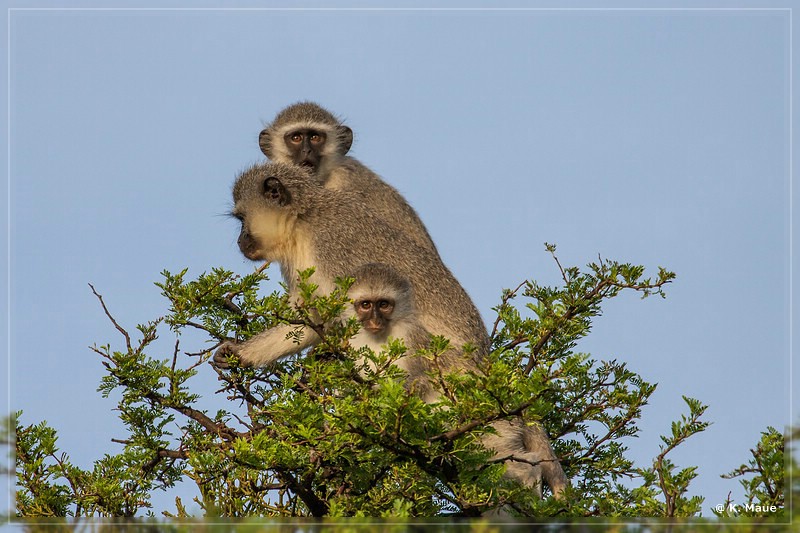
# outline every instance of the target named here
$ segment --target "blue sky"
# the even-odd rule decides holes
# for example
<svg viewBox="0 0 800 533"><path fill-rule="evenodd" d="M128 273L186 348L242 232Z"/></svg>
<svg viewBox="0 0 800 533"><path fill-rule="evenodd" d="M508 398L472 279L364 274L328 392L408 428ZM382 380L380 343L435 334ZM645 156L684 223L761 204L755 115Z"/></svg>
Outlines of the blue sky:
<svg viewBox="0 0 800 533"><path fill-rule="evenodd" d="M26 424L45 419L59 431L61 447L82 467L117 447L109 439L124 436L112 401L95 392L104 369L88 345L123 344L87 287L92 282L121 324L129 328L164 314L166 306L155 285L160 271L187 268L193 277L218 265L245 274L254 267L237 252L237 224L224 216L230 206L230 185L239 171L261 159L257 133L283 107L298 100L313 99L344 118L356 133L353 154L400 190L418 211L446 261L490 324L502 290L528 279L557 284L559 272L542 243L557 243L561 264L582 266L599 256L677 272L666 300L626 295L608 304L590 336L577 347L599 359L618 359L659 387L644 412L641 437L626 443L642 466L658 452L659 437L685 409L681 394L709 403L706 419L714 424L675 453L678 465L700 465L691 493L705 496L704 516L730 492L740 496L739 484L718 477L742 464L768 424L783 429L792 419L790 332L792 101L791 11L784 9L684 10L676 9L566 10L14 10L10 12L8 107L8 187L4 189L8 231L3 233L8 304L1 312L10 338L1 363L8 375L8 410L24 409ZM158 357L168 357L175 339L164 329ZM216 387L209 370L197 383L208 396ZM177 2L175 6L208 7L212 2ZM445 7L481 7L475 1ZM753 2L725 6L767 7Z"/></svg>

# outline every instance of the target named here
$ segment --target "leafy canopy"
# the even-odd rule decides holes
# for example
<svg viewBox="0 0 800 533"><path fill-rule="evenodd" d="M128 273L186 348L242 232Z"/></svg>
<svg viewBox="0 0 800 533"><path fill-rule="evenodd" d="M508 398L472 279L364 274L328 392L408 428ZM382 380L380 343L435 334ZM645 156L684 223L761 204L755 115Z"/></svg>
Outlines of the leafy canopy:
<svg viewBox="0 0 800 533"><path fill-rule="evenodd" d="M128 435L114 441L123 448L98 460L89 471L76 466L56 447L56 432L44 423L26 426L16 419L17 513L20 517L152 516L151 494L171 489L179 480L193 480L199 493L194 503L205 517L284 516L345 517L475 516L500 507L518 516L693 517L702 514L702 496L686 496L697 467L678 468L669 458L670 452L709 425L701 419L706 406L685 397L688 413L674 424L651 464L637 467L627 456L629 439L639 434L638 420L656 387L618 361L597 360L576 350L578 341L587 335L604 302L626 291L662 296L675 275L661 267L655 278L644 278L644 267L600 259L586 268L562 267L551 244L547 246L561 275L562 286L547 287L530 280L503 292L491 330L492 351L475 372L451 374L437 364L448 340L434 337L430 347L420 354L433 362L432 378L442 397L437 404L426 404L405 390L402 371L392 364L407 351L401 340L391 342L384 353L356 352L346 343L358 326L335 320L348 303L346 292L353 279L339 280L332 294L317 295L312 270L299 273L302 302L294 306L283 289L264 296L258 289L267 278L263 267L244 277L219 268L187 282L186 273L163 272L158 286L170 304L165 316L138 326L136 340L116 321L97 291L98 300L123 340L123 347L93 346L106 371L98 390L105 397L118 397L117 409ZM535 499L527 490L502 477L504 466L479 444L492 421L516 416L545 428L573 486L562 499ZM243 340L279 323L311 325L324 339L317 347L266 370L234 366L224 371L207 364L210 355L225 339ZM763 438L753 461L730 475L758 474L746 484L750 500L782 505L782 439L773 429ZM199 373L215 373L221 387L213 398L200 398L192 381ZM176 338L170 355L160 355L155 341L166 326ZM160 510L164 516L188 517L186 505L177 497L174 510ZM188 352L180 346L185 338L198 346ZM358 368L360 355L370 363Z"/></svg>

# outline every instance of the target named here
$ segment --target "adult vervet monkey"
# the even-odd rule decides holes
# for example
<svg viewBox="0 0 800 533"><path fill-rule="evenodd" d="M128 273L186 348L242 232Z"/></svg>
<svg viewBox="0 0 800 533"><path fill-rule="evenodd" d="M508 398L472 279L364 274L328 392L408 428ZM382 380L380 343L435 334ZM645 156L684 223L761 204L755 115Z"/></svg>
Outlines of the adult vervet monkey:
<svg viewBox="0 0 800 533"><path fill-rule="evenodd" d="M419 321L428 332L446 337L462 359L471 359L460 350L468 345L475 354L487 354L489 341L485 326L471 299L434 251L420 245L401 230L390 226L373 210L366 208L361 197L346 190L335 191L323 186L303 167L278 163L255 165L238 178L233 188L234 205L232 213L242 224L238 245L248 259L279 262L283 278L291 293L296 293L297 271L315 267L314 281L322 294L332 292L335 278L348 276L362 265L374 262L389 264L410 282L415 294ZM271 329L235 347L229 344L224 348L235 351L244 364L264 366L310 346L315 342L315 334L307 327L299 345L285 337L294 327L286 326Z"/></svg>
<svg viewBox="0 0 800 533"><path fill-rule="evenodd" d="M349 276L363 265L376 262L391 265L401 278L407 280L414 295L412 318L400 332L416 331L410 338L418 339L421 331L447 337L453 346L443 354L439 362L449 370L474 368L477 358L488 352L489 342L485 327L477 310L465 291L433 251L420 246L401 231L391 227L371 210L364 208L362 198L347 191L336 191L326 188L301 166L274 163L254 166L239 177L233 187L234 207L232 213L242 224L238 245L248 259L280 262L284 280L293 296L297 297L297 271L315 267L314 281L323 294L333 291L335 278ZM544 444L550 446L543 432L521 425L521 421L501 421L493 425L499 434L487 436L485 442L497 452L497 458L507 458L509 475L525 483L540 494L543 470L547 464L559 473L546 478L554 493L559 494L567 482L554 454L543 455ZM236 354L243 365L266 366L313 345L320 340L310 327L282 325L270 329L242 343L226 342L215 354L214 363L226 368L229 355ZM393 312L377 317L377 323L390 317ZM360 320L370 321L368 312ZM475 350L464 351L469 345Z"/></svg>
<svg viewBox="0 0 800 533"><path fill-rule="evenodd" d="M285 107L260 134L259 144L263 153L273 162L292 163L309 168L313 176L327 188L338 191L347 191L360 197L365 208L374 210L376 217L381 219L389 226L403 232L420 246L438 254L436 248L427 230L416 212L399 192L371 170L354 158L346 156L353 142L353 132L331 113L314 102L301 102Z"/></svg>

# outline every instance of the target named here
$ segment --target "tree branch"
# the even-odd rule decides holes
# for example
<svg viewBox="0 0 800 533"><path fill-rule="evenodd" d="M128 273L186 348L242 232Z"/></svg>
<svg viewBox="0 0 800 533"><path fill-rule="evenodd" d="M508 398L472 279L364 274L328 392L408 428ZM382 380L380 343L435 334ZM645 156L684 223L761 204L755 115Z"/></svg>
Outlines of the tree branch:
<svg viewBox="0 0 800 533"><path fill-rule="evenodd" d="M124 337L126 342L126 346L129 352L133 351L132 350L130 337L126 330L119 325L110 313L104 302L103 297L99 294L98 294L93 285L90 282L89 285L93 293L99 300L104 311L106 315L115 327Z"/></svg>
<svg viewBox="0 0 800 533"><path fill-rule="evenodd" d="M428 439L429 442L435 442L441 440L452 440L478 427L492 422L498 420L520 415L536 401L532 400L522 404L516 408L510 411L502 411L493 414L480 420L475 420L452 430L437 435Z"/></svg>

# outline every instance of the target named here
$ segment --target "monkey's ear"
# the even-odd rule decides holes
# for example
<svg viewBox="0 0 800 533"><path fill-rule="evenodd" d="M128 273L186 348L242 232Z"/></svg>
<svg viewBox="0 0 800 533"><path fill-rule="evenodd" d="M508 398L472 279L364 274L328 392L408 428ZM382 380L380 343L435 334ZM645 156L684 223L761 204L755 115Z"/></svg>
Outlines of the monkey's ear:
<svg viewBox="0 0 800 533"><path fill-rule="evenodd" d="M260 132L259 139L259 145L261 150L268 158L273 159L272 149L270 139L270 135L268 129L265 129Z"/></svg>
<svg viewBox="0 0 800 533"><path fill-rule="evenodd" d="M290 195L288 191L278 178L270 176L266 178L263 183L263 193L265 197L281 206L284 206L290 202Z"/></svg>
<svg viewBox="0 0 800 533"><path fill-rule="evenodd" d="M337 129L338 145L338 151L340 155L344 155L348 152L352 145L353 139L353 132L349 127L344 125L340 125Z"/></svg>

